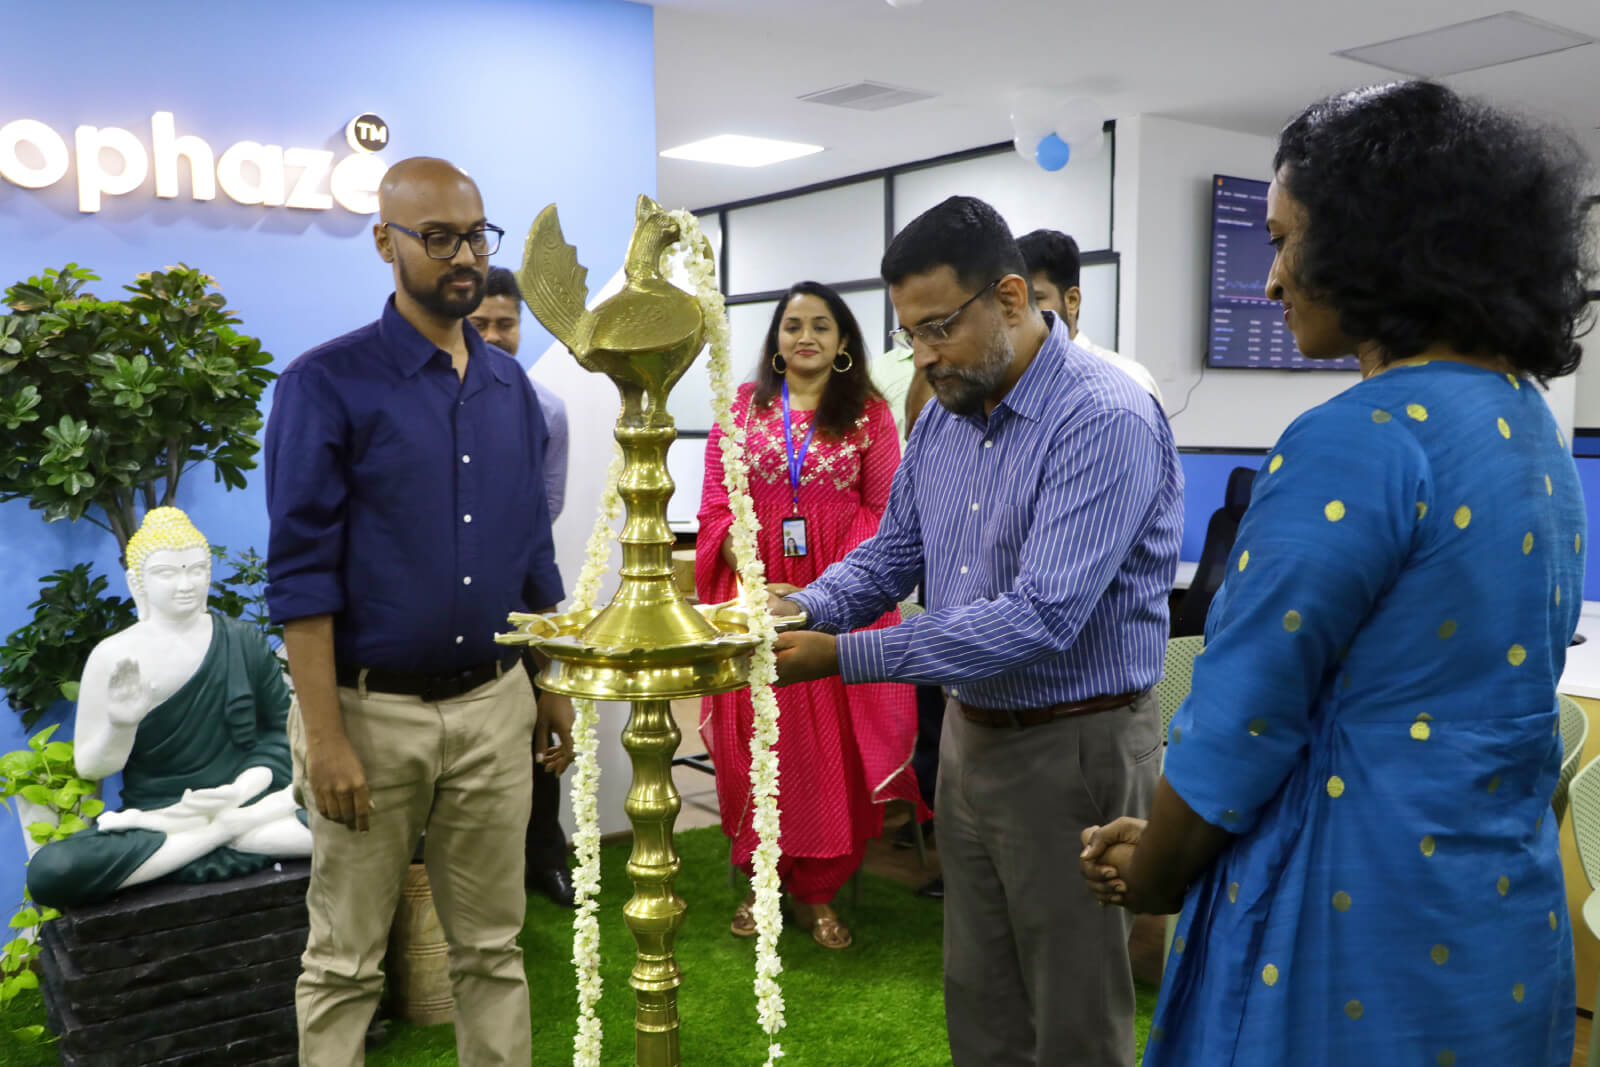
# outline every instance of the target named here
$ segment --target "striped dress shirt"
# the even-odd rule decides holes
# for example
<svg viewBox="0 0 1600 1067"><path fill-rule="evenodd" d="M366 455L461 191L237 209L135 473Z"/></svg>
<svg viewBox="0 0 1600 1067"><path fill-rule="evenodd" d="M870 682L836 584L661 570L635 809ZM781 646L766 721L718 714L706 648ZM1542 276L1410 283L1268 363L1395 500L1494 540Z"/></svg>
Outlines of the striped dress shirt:
<svg viewBox="0 0 1600 1067"><path fill-rule="evenodd" d="M931 400L912 430L879 531L792 599L804 607L815 629L839 634L840 675L849 683L887 680L944 686L967 704L1004 710L1036 707L1149 689L1161 676L1169 627L1168 597L1175 576L1182 530L1182 472L1170 428L1152 397L1126 374L1071 342L1064 325L1047 314L1052 331L1028 369L990 415L956 416ZM928 611L895 627L853 633L909 594L924 581Z"/></svg>

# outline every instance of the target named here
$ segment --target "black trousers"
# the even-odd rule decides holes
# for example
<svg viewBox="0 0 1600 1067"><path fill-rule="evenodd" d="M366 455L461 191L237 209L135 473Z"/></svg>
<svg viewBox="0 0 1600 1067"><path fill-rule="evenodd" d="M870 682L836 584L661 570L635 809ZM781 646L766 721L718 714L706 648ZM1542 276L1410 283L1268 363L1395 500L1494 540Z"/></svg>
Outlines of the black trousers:
<svg viewBox="0 0 1600 1067"><path fill-rule="evenodd" d="M564 830L559 821L561 778L546 771L541 763L535 762L533 772L532 805L525 840L525 864L528 871L545 870L568 866L567 857L568 845ZM537 739L531 748L534 756L538 756ZM536 677L536 672L530 668L530 677ZM535 684L534 689L536 698L540 691Z"/></svg>
<svg viewBox="0 0 1600 1067"><path fill-rule="evenodd" d="M916 686L918 726L911 763L924 803L933 811L939 763L940 741L946 705L946 698L940 686Z"/></svg>
<svg viewBox="0 0 1600 1067"><path fill-rule="evenodd" d="M526 834L525 860L528 870L544 870L567 866L567 840L559 819L561 788L561 778L546 771L541 764L535 764L533 775L532 808Z"/></svg>

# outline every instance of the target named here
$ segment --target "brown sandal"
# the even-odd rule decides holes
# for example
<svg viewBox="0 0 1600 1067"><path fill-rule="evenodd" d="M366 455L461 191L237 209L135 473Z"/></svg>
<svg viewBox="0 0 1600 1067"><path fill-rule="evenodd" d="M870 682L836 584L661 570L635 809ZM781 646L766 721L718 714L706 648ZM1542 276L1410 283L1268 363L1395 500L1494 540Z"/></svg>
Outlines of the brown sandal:
<svg viewBox="0 0 1600 1067"><path fill-rule="evenodd" d="M755 900L755 894L753 890L736 909L734 917L730 925L730 931L734 936L742 938L752 938L757 936L757 927L753 911Z"/></svg>
<svg viewBox="0 0 1600 1067"><path fill-rule="evenodd" d="M850 947L854 940L851 932L829 905L810 905L794 901L794 914L798 923L808 928L815 943L826 949L836 951Z"/></svg>

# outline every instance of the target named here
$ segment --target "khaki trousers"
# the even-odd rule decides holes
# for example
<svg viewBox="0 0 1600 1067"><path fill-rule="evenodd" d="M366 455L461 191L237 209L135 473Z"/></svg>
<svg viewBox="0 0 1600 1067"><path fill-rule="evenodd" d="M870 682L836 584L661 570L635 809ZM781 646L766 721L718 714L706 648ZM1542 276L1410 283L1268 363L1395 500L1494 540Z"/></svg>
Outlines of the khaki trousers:
<svg viewBox="0 0 1600 1067"><path fill-rule="evenodd" d="M1082 881L1078 860L1081 829L1125 815L1147 817L1158 779L1162 737L1157 699L1149 692L1124 708L1062 719L1029 728L990 727L969 722L955 704L946 705L936 801L939 849L946 889L944 939L946 1020L954 1067L1133 1067L1135 996L1127 945L1132 916L1120 908L1099 906Z"/></svg>
<svg viewBox="0 0 1600 1067"><path fill-rule="evenodd" d="M403 879L420 836L426 831L425 860L436 910L446 938L456 1018L458 1061L463 1067L526 1066L531 1058L529 998L519 937L524 919L523 844L530 807L535 702L528 676L520 664L494 681L450 701L428 704L415 697L340 688L339 697L345 730L364 769L374 803L368 833L359 833L322 817L307 803L314 848L308 902L310 930L296 991L300 1067L358 1067L365 1062L364 1039L383 987L382 963ZM305 777L305 735L297 702L288 718L296 788L305 799L312 799Z"/></svg>

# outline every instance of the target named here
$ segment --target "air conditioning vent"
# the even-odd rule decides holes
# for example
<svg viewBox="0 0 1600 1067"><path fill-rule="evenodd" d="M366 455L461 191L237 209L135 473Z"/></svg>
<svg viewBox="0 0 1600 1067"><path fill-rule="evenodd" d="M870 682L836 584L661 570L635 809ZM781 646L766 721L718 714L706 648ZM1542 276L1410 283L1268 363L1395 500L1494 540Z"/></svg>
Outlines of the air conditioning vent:
<svg viewBox="0 0 1600 1067"><path fill-rule="evenodd" d="M803 95L798 99L823 105L867 111L876 111L900 106L932 98L937 94L894 86L871 81L862 81Z"/></svg>

